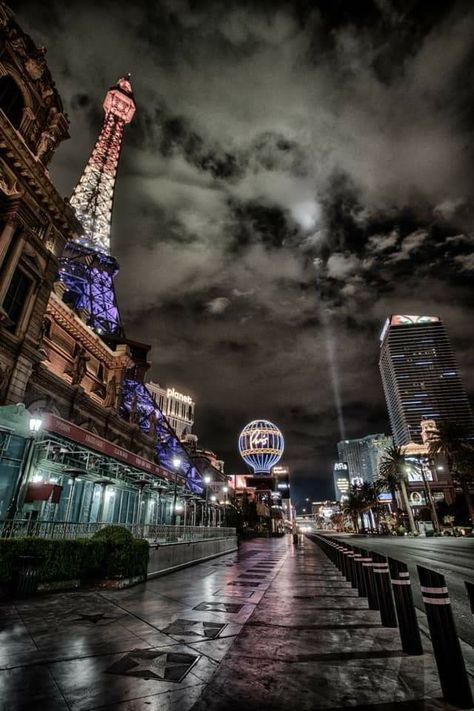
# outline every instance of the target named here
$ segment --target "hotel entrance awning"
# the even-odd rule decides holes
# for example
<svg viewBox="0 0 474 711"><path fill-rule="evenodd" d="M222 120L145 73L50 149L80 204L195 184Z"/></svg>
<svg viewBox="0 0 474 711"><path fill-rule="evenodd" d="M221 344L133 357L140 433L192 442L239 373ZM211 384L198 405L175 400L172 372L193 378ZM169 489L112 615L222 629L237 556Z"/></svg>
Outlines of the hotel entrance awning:
<svg viewBox="0 0 474 711"><path fill-rule="evenodd" d="M150 460L135 454L107 440L65 420L51 413L42 413L43 430L62 436L101 454L112 458L135 469L138 469L152 476L174 482L176 473L171 473ZM178 473L178 480L181 484L185 484L185 477Z"/></svg>

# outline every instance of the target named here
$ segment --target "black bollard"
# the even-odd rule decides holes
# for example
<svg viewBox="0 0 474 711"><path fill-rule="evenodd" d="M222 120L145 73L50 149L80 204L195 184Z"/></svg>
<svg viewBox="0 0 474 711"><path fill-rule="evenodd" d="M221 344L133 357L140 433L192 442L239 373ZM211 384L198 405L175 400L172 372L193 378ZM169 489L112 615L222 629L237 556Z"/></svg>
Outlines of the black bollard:
<svg viewBox="0 0 474 711"><path fill-rule="evenodd" d="M368 592L366 582L366 578L364 572L363 564L367 557L367 552L360 548L357 557L355 557L357 569L358 583L358 591L359 597L368 597Z"/></svg>
<svg viewBox="0 0 474 711"><path fill-rule="evenodd" d="M423 655L423 649L413 598L409 572L406 564L389 557L388 560L394 599L395 603L402 646L404 652L411 655Z"/></svg>
<svg viewBox="0 0 474 711"><path fill-rule="evenodd" d="M347 560L348 562L347 554L347 550L345 545L341 545L341 560L342 564L341 571L343 575L346 579L347 581Z"/></svg>
<svg viewBox="0 0 474 711"><path fill-rule="evenodd" d="M352 588L356 588L356 580L354 568L354 555L355 553L352 545L348 545L349 549L348 556L347 561L348 559L348 564L349 580L351 583Z"/></svg>
<svg viewBox="0 0 474 711"><path fill-rule="evenodd" d="M372 567L379 606L382 625L386 627L397 627L397 621L390 583L390 574L386 557L372 551Z"/></svg>
<svg viewBox="0 0 474 711"><path fill-rule="evenodd" d="M424 603L435 657L440 681L445 700L461 709L470 708L474 703L454 620L444 575L418 565L419 580Z"/></svg>
<svg viewBox="0 0 474 711"><path fill-rule="evenodd" d="M372 565L373 561L369 554L367 556L361 559L362 567L367 594L369 610L379 610L380 606L378 600Z"/></svg>
<svg viewBox="0 0 474 711"><path fill-rule="evenodd" d="M353 554L352 552L346 544L344 547L344 573L345 577L348 582L351 582L351 568L350 561L351 557Z"/></svg>
<svg viewBox="0 0 474 711"><path fill-rule="evenodd" d="M339 544L337 545L338 557L338 561L337 566L340 572L342 573L344 568L344 552L343 554L344 547Z"/></svg>
<svg viewBox="0 0 474 711"><path fill-rule="evenodd" d="M350 573L350 580L352 588L356 589L357 585L357 580L355 566L354 558L355 554L355 550L353 546L349 544L349 553L348 557Z"/></svg>
<svg viewBox="0 0 474 711"><path fill-rule="evenodd" d="M354 569L356 584L356 588L358 589L358 593L359 597L363 596L361 593L361 589L363 585L361 581L361 574L360 559L363 557L360 548L354 548L354 552L353 561Z"/></svg>
<svg viewBox="0 0 474 711"><path fill-rule="evenodd" d="M474 617L474 584L466 581L465 584L469 599L471 612Z"/></svg>

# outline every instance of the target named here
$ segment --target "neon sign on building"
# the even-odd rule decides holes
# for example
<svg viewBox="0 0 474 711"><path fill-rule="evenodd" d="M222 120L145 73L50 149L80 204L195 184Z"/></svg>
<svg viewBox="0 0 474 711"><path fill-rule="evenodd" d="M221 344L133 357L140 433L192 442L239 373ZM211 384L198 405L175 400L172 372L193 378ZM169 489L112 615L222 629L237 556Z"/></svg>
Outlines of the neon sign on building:
<svg viewBox="0 0 474 711"><path fill-rule="evenodd" d="M284 439L282 433L274 424L267 420L255 420L247 424L239 436L239 452L244 461L253 469L255 474L270 475L272 467L281 459L284 449Z"/></svg>

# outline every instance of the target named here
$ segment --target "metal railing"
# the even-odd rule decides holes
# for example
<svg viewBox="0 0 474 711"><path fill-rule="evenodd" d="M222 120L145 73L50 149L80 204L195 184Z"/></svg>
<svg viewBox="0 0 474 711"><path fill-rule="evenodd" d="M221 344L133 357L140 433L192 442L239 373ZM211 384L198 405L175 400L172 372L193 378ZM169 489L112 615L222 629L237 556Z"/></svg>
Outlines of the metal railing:
<svg viewBox="0 0 474 711"><path fill-rule="evenodd" d="M204 540L235 536L236 528L177 525L154 524L112 524L108 522L84 523L74 523L19 519L0 521L0 538L36 537L54 539L70 539L91 537L95 533L106 526L115 525L127 528L136 538L143 538L152 543L163 544Z"/></svg>

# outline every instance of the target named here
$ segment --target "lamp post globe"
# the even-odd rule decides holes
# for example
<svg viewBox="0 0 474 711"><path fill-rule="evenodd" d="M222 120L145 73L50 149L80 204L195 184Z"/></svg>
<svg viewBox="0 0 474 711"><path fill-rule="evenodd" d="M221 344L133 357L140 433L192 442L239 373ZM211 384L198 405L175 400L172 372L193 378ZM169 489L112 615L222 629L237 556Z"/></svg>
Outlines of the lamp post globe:
<svg viewBox="0 0 474 711"><path fill-rule="evenodd" d="M172 510L172 522L174 526L176 523L176 509L177 495L178 475L178 471L181 465L181 457L175 456L172 461L173 466L175 470L174 483L173 501Z"/></svg>
<svg viewBox="0 0 474 711"><path fill-rule="evenodd" d="M211 482L211 475L204 475L203 479L205 486L205 506L204 525L209 527L209 485Z"/></svg>

